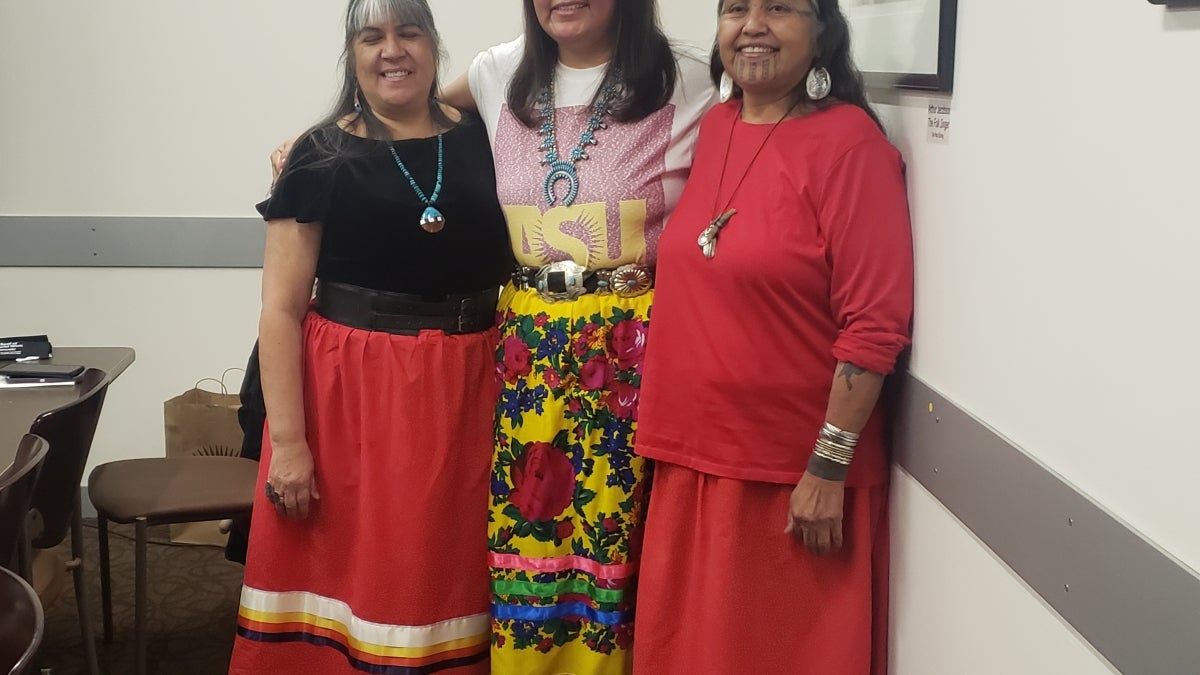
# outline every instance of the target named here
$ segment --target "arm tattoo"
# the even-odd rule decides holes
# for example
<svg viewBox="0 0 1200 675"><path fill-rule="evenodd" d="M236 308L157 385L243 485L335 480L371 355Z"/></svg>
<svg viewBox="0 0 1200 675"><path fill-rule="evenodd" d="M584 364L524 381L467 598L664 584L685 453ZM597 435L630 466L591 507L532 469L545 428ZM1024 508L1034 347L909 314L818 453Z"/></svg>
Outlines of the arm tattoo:
<svg viewBox="0 0 1200 675"><path fill-rule="evenodd" d="M848 390L853 391L853 385L852 378L859 375L866 373L867 369L863 368L851 363L846 362L837 376L845 379Z"/></svg>

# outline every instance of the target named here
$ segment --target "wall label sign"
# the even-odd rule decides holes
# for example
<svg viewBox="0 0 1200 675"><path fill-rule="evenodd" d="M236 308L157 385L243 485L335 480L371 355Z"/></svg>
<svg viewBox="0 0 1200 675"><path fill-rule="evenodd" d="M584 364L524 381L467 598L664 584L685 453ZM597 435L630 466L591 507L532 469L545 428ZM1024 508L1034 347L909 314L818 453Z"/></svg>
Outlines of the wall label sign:
<svg viewBox="0 0 1200 675"><path fill-rule="evenodd" d="M929 142L944 144L948 144L951 124L951 106L948 101L940 100L931 100L928 105L927 138Z"/></svg>

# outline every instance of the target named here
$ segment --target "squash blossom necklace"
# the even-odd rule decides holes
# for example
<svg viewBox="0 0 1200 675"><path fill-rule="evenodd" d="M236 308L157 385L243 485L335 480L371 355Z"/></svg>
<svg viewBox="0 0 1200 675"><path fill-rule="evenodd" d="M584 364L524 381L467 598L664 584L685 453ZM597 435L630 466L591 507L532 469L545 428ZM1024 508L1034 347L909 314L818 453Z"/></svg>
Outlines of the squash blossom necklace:
<svg viewBox="0 0 1200 675"><path fill-rule="evenodd" d="M567 181L567 189L563 199L564 206L572 206L580 193L580 181L576 166L578 162L589 158L585 147L597 145L596 131L608 128L603 120L610 112L609 108L617 89L616 82L620 80L619 72L609 73L592 107L591 115L577 145L565 159L559 155L556 132L555 91L553 78L538 96L537 104L542 122L539 133L543 140L539 150L545 152L545 159L540 163L549 167L542 186L547 206L554 206L558 199L555 189L558 182Z"/></svg>

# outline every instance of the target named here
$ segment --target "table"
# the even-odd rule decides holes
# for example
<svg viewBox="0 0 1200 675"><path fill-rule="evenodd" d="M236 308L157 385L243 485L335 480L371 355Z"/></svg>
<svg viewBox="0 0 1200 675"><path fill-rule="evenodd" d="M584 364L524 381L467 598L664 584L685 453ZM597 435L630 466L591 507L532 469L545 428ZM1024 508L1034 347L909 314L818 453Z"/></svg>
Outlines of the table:
<svg viewBox="0 0 1200 675"><path fill-rule="evenodd" d="M11 464L22 436L27 433L35 419L41 414L72 402L82 393L79 387L49 386L5 389L0 389L0 470ZM36 363L79 365L104 371L109 384L118 378L135 359L134 349L127 347L60 347L54 349L54 358Z"/></svg>

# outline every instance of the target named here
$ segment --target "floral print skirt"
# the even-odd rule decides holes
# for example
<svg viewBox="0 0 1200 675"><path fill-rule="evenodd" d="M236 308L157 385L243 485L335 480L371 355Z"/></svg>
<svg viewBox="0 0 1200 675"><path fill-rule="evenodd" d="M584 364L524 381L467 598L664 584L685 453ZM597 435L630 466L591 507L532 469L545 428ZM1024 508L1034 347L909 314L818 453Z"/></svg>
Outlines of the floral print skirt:
<svg viewBox="0 0 1200 675"><path fill-rule="evenodd" d="M536 292L506 286L500 298L500 335L496 366L499 391L491 482L489 537L492 598L492 672L518 675L604 675L630 673L636 579L650 477L649 462L633 454L642 363L653 293L634 298L587 294L572 302L546 303Z"/></svg>

